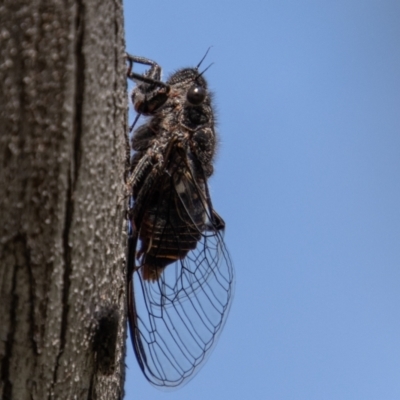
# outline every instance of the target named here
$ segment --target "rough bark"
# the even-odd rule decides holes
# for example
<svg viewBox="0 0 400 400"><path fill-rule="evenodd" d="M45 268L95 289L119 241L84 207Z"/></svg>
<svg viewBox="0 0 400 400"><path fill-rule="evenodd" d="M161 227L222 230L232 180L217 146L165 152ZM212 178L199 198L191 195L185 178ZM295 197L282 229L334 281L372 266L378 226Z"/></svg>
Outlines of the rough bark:
<svg viewBox="0 0 400 400"><path fill-rule="evenodd" d="M123 397L125 334L124 196L123 189L126 121L126 94L122 7L122 0L2 0L0 7L0 394L0 399L117 399Z"/></svg>

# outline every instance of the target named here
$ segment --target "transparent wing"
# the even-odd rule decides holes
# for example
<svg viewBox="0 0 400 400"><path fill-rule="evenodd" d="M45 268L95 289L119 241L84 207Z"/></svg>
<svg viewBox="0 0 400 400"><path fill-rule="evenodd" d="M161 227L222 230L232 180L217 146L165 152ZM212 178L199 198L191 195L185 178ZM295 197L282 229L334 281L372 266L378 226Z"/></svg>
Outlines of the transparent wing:
<svg viewBox="0 0 400 400"><path fill-rule="evenodd" d="M196 239L197 245L182 258L174 261L167 265L156 280L144 279L141 261L136 259L139 240L132 229L130 239L128 260L132 274L130 281L129 298L130 328L135 352L141 368L147 379L157 387L172 388L188 382L206 361L221 332L227 317L233 296L234 276L233 266L223 240L223 232L220 218L216 213L204 206L207 223L197 231ZM173 218L166 218L164 213L160 213L167 237L158 240L173 248L183 246L178 242L185 236L182 232L182 220L188 225L188 231L193 232L193 218L189 215L193 196L181 195L188 192L181 189L171 201L171 207L180 208L178 213L182 217L178 220L175 213ZM188 191L193 190L189 181L185 183ZM153 221L156 226L158 221Z"/></svg>

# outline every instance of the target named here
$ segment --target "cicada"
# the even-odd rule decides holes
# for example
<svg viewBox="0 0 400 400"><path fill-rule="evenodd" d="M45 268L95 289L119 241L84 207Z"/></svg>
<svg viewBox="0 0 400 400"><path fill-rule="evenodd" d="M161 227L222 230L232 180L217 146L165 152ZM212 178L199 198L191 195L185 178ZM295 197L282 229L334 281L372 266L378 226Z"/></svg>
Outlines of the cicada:
<svg viewBox="0 0 400 400"><path fill-rule="evenodd" d="M217 141L212 98L203 72L199 72L200 62L197 67L180 69L163 82L161 78L161 68L154 60L128 55L128 77L136 83L130 98L138 115L148 116L147 120L133 132L131 147L134 153L130 161L130 171L127 183L130 199L128 214L128 295L129 323L134 349L139 365L145 376L154 386L172 388L188 382L206 361L224 325L232 302L234 283L234 269L223 239L225 224L212 205L207 181L212 174ZM132 71L134 63L149 66L143 75Z"/></svg>

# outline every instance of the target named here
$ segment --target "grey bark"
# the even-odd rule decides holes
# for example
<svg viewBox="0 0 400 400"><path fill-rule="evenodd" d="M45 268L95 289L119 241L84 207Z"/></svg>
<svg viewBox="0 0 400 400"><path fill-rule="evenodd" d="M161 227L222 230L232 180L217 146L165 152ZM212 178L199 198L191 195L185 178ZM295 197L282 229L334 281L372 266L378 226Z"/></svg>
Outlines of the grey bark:
<svg viewBox="0 0 400 400"><path fill-rule="evenodd" d="M123 397L125 342L125 309L124 220L125 200L123 191L126 148L125 134L127 125L122 0L3 0L0 5L0 399L117 399Z"/></svg>

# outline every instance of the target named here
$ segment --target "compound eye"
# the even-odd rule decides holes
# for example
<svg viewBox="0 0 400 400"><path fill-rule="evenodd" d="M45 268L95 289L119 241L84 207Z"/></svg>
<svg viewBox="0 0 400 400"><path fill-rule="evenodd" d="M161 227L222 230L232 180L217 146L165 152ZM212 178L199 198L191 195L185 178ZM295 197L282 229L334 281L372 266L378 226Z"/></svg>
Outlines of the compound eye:
<svg viewBox="0 0 400 400"><path fill-rule="evenodd" d="M194 85L188 90L187 95L187 99L190 103L194 105L198 105L203 102L206 96L206 91L203 87L196 85Z"/></svg>

